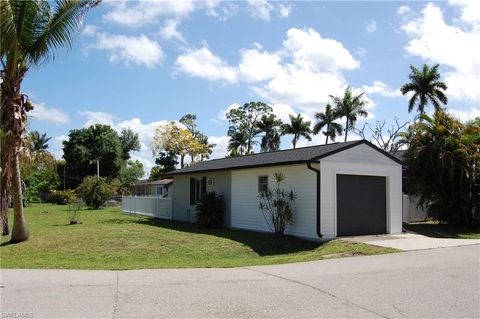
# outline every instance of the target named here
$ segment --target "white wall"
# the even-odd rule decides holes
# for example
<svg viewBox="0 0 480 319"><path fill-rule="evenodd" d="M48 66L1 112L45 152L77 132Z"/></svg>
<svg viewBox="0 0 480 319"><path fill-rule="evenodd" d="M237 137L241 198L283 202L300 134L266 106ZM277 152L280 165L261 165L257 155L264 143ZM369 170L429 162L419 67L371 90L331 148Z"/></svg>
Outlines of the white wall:
<svg viewBox="0 0 480 319"><path fill-rule="evenodd" d="M214 177L215 181L215 185L212 187L207 187L207 192L215 191L217 195L221 195L225 205L226 225L230 225L230 219L231 193L230 189L231 185L230 171L220 171L216 172L208 172L193 174L174 175L174 187L175 189L172 195L173 201L173 219L176 220L193 222L195 221L196 205L190 205L190 178Z"/></svg>
<svg viewBox="0 0 480 319"><path fill-rule="evenodd" d="M402 169L401 165L385 156L371 147L365 144L357 146L322 159L320 160L321 176L321 231L324 238L336 238L336 174L343 174L379 176L385 176L387 180L387 233L400 233L402 230Z"/></svg>
<svg viewBox="0 0 480 319"><path fill-rule="evenodd" d="M306 164L297 164L299 165L268 167L236 170L232 171L231 179L232 185L231 189L232 193L231 226L236 228L271 232L259 207L258 192L258 176L263 175L269 175L269 187L273 188L273 182L272 178L274 173L281 172L285 177L285 181L282 187L286 189L292 189L297 193L298 197L293 205L293 216L294 224L286 227L286 233L300 237L311 238L317 238L316 231L316 194L315 192L316 174L307 168Z"/></svg>

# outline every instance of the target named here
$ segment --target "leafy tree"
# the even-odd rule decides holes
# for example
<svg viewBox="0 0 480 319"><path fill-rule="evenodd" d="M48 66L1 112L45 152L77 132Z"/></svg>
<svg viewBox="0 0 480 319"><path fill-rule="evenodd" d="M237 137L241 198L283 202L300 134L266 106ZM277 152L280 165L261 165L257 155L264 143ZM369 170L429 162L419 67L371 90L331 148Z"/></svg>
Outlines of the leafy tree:
<svg viewBox="0 0 480 319"><path fill-rule="evenodd" d="M296 147L296 145L301 136L310 141L312 140L311 135L312 132L310 128L311 122L309 121L304 121L302 116L299 113L297 116L289 115L290 123L284 123L281 127L282 135L293 135L292 144L294 150Z"/></svg>
<svg viewBox="0 0 480 319"><path fill-rule="evenodd" d="M354 128L358 117L368 117L368 112L363 107L367 104L363 99L364 92L357 95L353 95L351 88L347 87L342 97L337 97L330 95L330 97L332 100L338 113L338 117L345 117L346 124L345 125L345 143L347 140L348 132Z"/></svg>
<svg viewBox="0 0 480 319"><path fill-rule="evenodd" d="M66 173L69 177L68 181L68 188L73 188L86 176L96 174L96 160L99 160L100 170L100 175L109 179L117 178L123 162L121 141L117 133L108 125L95 124L87 128L71 130L68 136L68 140L63 142L63 156L66 162Z"/></svg>
<svg viewBox="0 0 480 319"><path fill-rule="evenodd" d="M160 126L156 129L155 135L152 142L152 150L155 157L158 157L163 152L180 157L180 165L182 169L185 165L185 156L189 154L196 154L200 146L198 141L189 130L182 128L173 121L168 124Z"/></svg>
<svg viewBox="0 0 480 319"><path fill-rule="evenodd" d="M277 235L283 235L285 231L286 226L293 223L293 216L292 205L298 195L292 190L286 190L281 188L281 184L284 182L285 178L282 173L274 173L273 179L276 187L260 193L258 197L260 201L259 206L266 221L272 232L273 232Z"/></svg>
<svg viewBox="0 0 480 319"><path fill-rule="evenodd" d="M228 146L228 151L231 151L230 156L233 156L244 155L247 148L248 138L247 133L246 131L238 130L240 131L232 132L230 134L230 138Z"/></svg>
<svg viewBox="0 0 480 319"><path fill-rule="evenodd" d="M122 150L122 160L126 160L130 159L130 152L133 151L140 151L141 147L139 138L139 134L127 128L122 130L119 136Z"/></svg>
<svg viewBox="0 0 480 319"><path fill-rule="evenodd" d="M27 138L27 142L26 142L29 149L30 153L39 153L47 150L48 148L48 143L51 139L51 137L47 137L47 133L40 134L38 131L33 131L31 132L30 132Z"/></svg>
<svg viewBox="0 0 480 319"><path fill-rule="evenodd" d="M274 114L268 115L263 115L257 125L258 131L265 133L261 140L260 147L261 145L261 151L264 152L275 151L279 149L281 140L280 137L280 127L282 123Z"/></svg>
<svg viewBox="0 0 480 319"><path fill-rule="evenodd" d="M155 163L159 166L155 166L151 169L151 173L149 179L153 180L158 179L160 178L162 174L175 170L178 163L177 159L177 155L163 151L158 154L156 160L155 158Z"/></svg>
<svg viewBox="0 0 480 319"><path fill-rule="evenodd" d="M21 86L24 78L30 69L54 58L59 49L71 46L74 35L79 28L83 17L87 10L96 5L99 1L95 0L87 1L57 1L53 2L44 0L34 1L10 0L0 2L0 59L2 65L0 95L0 125L3 131L3 136L0 147L1 179L0 203L3 228L3 234L8 233L8 194L11 185L14 199L14 223L11 240L15 242L28 240L28 232L23 213L22 186L18 154L24 145L25 124L27 117L27 112L33 108L26 95L21 93Z"/></svg>
<svg viewBox="0 0 480 319"><path fill-rule="evenodd" d="M130 186L144 176L144 168L142 163L138 161L129 160L124 162L120 170L118 178L120 185L122 189L122 193L126 193Z"/></svg>
<svg viewBox="0 0 480 319"><path fill-rule="evenodd" d="M335 122L339 117L338 111L332 108L330 104L326 104L325 112L319 112L314 115L317 121L313 128L313 133L317 134L326 126L326 130L322 132L326 136L325 144L328 144L329 137L331 141L334 142L337 135L341 135L343 128L341 124Z"/></svg>
<svg viewBox="0 0 480 319"><path fill-rule="evenodd" d="M105 202L112 193L112 190L106 179L102 177L92 176L87 176L77 188L77 194L85 201L86 205L94 209L97 209L103 206Z"/></svg>
<svg viewBox="0 0 480 319"><path fill-rule="evenodd" d="M156 180L160 179L163 173L163 171L162 167L158 166L153 166L150 171L149 180Z"/></svg>
<svg viewBox="0 0 480 319"><path fill-rule="evenodd" d="M400 90L404 96L409 93L413 94L409 100L408 111L410 112L413 110L414 106L418 104L417 109L420 114L425 114L425 108L429 101L436 109L441 108L441 104L447 105L448 100L444 92L447 88L447 86L444 82L440 81L439 65L437 64L431 67L424 63L421 71L412 65L410 67L411 71L409 75L410 82L403 84Z"/></svg>
<svg viewBox="0 0 480 319"><path fill-rule="evenodd" d="M258 124L262 116L270 114L272 112L272 108L268 105L262 102L251 102L230 110L226 116L230 123L229 127L228 134L231 137L235 136L237 138L241 136L246 138L245 154L250 154L255 143L254 138L260 133L258 129ZM240 152L241 155L244 152Z"/></svg>
<svg viewBox="0 0 480 319"><path fill-rule="evenodd" d="M200 161L202 161L205 159L209 159L211 154L213 153L213 148L217 145L215 144L209 143L208 138L208 137L202 133L199 133L196 138L197 138L198 142L201 146L199 151Z"/></svg>
<svg viewBox="0 0 480 319"><path fill-rule="evenodd" d="M187 114L183 116L182 117L179 121L182 124L192 133L192 135L196 136L198 132L197 130L197 126L196 122L197 118L196 115L192 114Z"/></svg>
<svg viewBox="0 0 480 319"><path fill-rule="evenodd" d="M407 142L408 148L405 157L405 162L408 166L407 175L407 190L419 196L419 204L427 209L427 215L442 222L458 225L467 225L472 222L474 207L480 207L480 119L466 125L460 122L440 108L435 111L433 118L425 114L419 115L423 121L410 126L409 132L403 134Z"/></svg>

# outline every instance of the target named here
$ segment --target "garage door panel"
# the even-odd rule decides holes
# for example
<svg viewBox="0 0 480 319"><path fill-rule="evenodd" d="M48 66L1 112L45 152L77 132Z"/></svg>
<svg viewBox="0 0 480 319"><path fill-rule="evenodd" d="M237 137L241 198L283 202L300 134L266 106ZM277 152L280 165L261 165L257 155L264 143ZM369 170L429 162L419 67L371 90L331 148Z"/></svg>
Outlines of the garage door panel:
<svg viewBox="0 0 480 319"><path fill-rule="evenodd" d="M370 234L385 234L387 229L386 224L386 178L377 176L348 175L338 174L337 177L337 236L365 235Z"/></svg>

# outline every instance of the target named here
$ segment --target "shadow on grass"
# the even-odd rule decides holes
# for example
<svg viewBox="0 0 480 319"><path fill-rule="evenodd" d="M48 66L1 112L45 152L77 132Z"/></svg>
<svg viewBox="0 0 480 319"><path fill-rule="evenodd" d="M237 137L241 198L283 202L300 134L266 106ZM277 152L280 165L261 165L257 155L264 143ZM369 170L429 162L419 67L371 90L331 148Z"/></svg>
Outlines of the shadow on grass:
<svg viewBox="0 0 480 319"><path fill-rule="evenodd" d="M286 235L284 236L277 236L272 234L248 231L238 230L223 228L206 228L192 223L166 220L154 218L144 217L144 218L133 220L117 218L106 220L105 223L128 224L134 223L168 229L181 232L195 234L204 234L228 239L250 247L253 251L262 256L278 255L302 252L310 251L318 248L321 244Z"/></svg>
<svg viewBox="0 0 480 319"><path fill-rule="evenodd" d="M476 225L469 227L464 227L454 226L446 224L428 223L414 223L412 224L407 224L404 226L406 230L420 234L428 237L439 238L480 238L480 225Z"/></svg>

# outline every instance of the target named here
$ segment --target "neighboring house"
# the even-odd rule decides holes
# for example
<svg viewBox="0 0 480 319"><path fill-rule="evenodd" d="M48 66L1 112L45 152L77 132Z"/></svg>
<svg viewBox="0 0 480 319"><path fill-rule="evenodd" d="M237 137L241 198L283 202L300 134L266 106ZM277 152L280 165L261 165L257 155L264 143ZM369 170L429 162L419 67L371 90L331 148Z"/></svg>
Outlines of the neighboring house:
<svg viewBox="0 0 480 319"><path fill-rule="evenodd" d="M139 181L131 185L130 191L133 196L145 196L160 197L164 198L167 197L171 197L173 192L173 179L163 179L161 180L152 180L154 181L147 180L143 181Z"/></svg>
<svg viewBox="0 0 480 319"><path fill-rule="evenodd" d="M212 160L203 162L169 173L175 184L175 192L172 197L172 219L193 222L195 218L195 208L204 193L213 191L222 196L225 203L227 227L259 231L270 231L259 207L258 195L260 190L273 186L273 173L280 172L286 177L282 187L286 189L292 189L299 195L293 205L293 224L288 226L285 233L296 236L311 239L329 239L341 236L372 234L401 233L402 229L402 162L396 158L365 140L348 142L323 145Z"/></svg>

